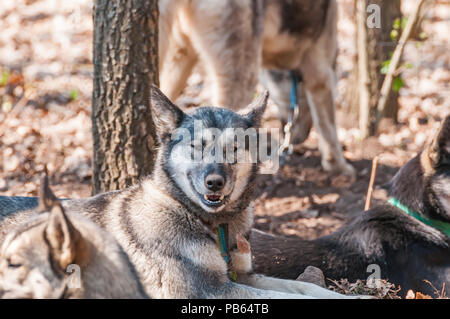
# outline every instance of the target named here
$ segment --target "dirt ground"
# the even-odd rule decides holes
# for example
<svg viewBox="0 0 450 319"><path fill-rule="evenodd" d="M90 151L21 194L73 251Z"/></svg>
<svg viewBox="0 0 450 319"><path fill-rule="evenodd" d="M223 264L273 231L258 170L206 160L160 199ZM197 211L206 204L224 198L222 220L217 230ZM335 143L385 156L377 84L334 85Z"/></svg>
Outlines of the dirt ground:
<svg viewBox="0 0 450 319"><path fill-rule="evenodd" d="M0 195L36 195L40 173L46 164L50 172L53 188L58 197L85 197L91 194L90 180L92 173L92 143L90 118L93 70L92 61L92 2L88 0L57 1L53 0L3 0L0 9ZM344 147L344 154L355 167L358 173L355 181L351 182L340 176L330 176L320 168L320 155L317 149L317 132L313 130L308 140L288 158L285 166L275 175L263 175L258 178L255 198L256 228L278 234L311 238L330 233L350 218L362 212L369 180L372 160L377 154L381 156L375 183L376 188L372 205L386 200L386 192L381 188L403 164L420 151L446 114L450 113L450 41L448 34L450 23L450 7L448 2L441 1L427 12L423 25L427 40L407 43L404 58L414 66L402 74L406 86L400 90L399 124L383 121L379 134L362 142L359 138L357 115L346 110L344 95L355 52L353 43L352 0L339 0L339 54L337 62L337 94L339 137ZM206 103L209 92L206 79L198 71L189 79L189 85L178 102L182 107ZM266 126L279 125L276 115L276 106L271 104L266 120ZM403 9L406 14L410 11L412 0L403 0Z"/></svg>

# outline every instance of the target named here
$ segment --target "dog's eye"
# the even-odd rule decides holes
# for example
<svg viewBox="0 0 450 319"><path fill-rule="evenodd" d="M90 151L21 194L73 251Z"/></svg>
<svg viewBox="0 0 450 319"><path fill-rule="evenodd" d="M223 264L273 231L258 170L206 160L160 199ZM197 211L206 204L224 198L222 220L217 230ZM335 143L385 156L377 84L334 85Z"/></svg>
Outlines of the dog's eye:
<svg viewBox="0 0 450 319"><path fill-rule="evenodd" d="M22 264L18 263L16 263L12 262L9 258L9 260L7 260L8 264L8 268L12 269L16 269L22 267Z"/></svg>

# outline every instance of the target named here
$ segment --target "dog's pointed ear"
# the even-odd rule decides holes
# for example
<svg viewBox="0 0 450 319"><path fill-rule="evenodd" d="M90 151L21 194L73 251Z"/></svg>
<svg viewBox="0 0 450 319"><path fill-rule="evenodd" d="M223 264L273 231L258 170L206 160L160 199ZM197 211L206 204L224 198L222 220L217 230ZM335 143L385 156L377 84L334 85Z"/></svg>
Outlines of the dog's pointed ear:
<svg viewBox="0 0 450 319"><path fill-rule="evenodd" d="M45 237L48 243L54 265L58 265L64 272L68 265L73 263L82 264L86 260L88 251L87 246L78 230L73 225L65 213L63 208L60 203L51 190L48 184L48 177L47 173L42 179L39 198L39 207L41 211L49 211L49 218L45 230Z"/></svg>
<svg viewBox="0 0 450 319"><path fill-rule="evenodd" d="M239 114L246 118L250 122L252 127L260 127L262 119L262 117L266 109L269 96L269 92L266 90L261 94L250 104L244 109L241 111L239 111Z"/></svg>
<svg viewBox="0 0 450 319"><path fill-rule="evenodd" d="M48 171L46 166L45 165L44 171L44 175L45 176L41 177L40 184L39 193L38 208L39 212L43 212L50 211L53 206L59 204L59 202L56 197L53 193L49 186Z"/></svg>
<svg viewBox="0 0 450 319"><path fill-rule="evenodd" d="M160 91L158 87L151 85L151 101L150 99L151 106L152 116L158 133L170 133L179 126L185 114L179 107L174 104Z"/></svg>
<svg viewBox="0 0 450 319"><path fill-rule="evenodd" d="M448 115L443 121L438 131L427 150L430 160L431 164L435 167L442 165L450 165L450 115Z"/></svg>

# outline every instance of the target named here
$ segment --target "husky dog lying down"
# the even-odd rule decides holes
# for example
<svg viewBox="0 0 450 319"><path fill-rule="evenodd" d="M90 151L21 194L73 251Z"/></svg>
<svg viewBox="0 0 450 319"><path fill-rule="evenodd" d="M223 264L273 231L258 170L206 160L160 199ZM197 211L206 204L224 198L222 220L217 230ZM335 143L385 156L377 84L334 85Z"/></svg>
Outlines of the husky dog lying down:
<svg viewBox="0 0 450 319"><path fill-rule="evenodd" d="M180 132L193 132L195 125L201 124L206 131L213 128L222 132L227 128L258 128L267 103L268 93L264 94L238 114L228 109L205 107L197 108L186 113L167 99L155 86L152 91L152 112L160 145L156 158L156 163L153 173L139 184L121 191L110 192L86 199L62 201L65 210L80 212L113 235L128 255L147 294L155 298L359 298L359 296L344 296L309 283L266 277L252 273L250 263L241 262L236 238L242 235L248 238L253 222L252 210L248 207L252 198L253 184L258 171L258 162L228 162L222 158L211 160L212 151L224 147L240 148L245 153L250 153L245 145L238 145L233 135L221 134L216 148L210 148L216 141L211 134L202 134L186 141L181 138ZM8 202L19 203L22 199L0 198L0 207L8 207ZM190 150L202 150L202 157L196 161ZM0 215L12 215L11 211Z"/></svg>
<svg viewBox="0 0 450 319"><path fill-rule="evenodd" d="M257 231L252 231L251 240L255 271L280 278L295 279L309 265L315 266L323 270L325 277L337 280L347 278L352 281L359 279L367 279L370 274L367 266L374 264L380 266L380 277L402 287L401 293L405 294L410 289L434 296L435 289L423 280L427 280L440 292L444 286L445 295L450 296L450 116L447 116L438 132L429 146L401 168L390 183L390 204L377 206L363 213L330 235L309 241L293 238L284 238Z"/></svg>
<svg viewBox="0 0 450 319"><path fill-rule="evenodd" d="M39 209L8 217L0 224L0 242L3 242L0 252L0 298L146 298L145 294L132 265L127 256L112 236L84 217L75 213L66 214L64 210L49 188L47 177L42 180L39 202Z"/></svg>

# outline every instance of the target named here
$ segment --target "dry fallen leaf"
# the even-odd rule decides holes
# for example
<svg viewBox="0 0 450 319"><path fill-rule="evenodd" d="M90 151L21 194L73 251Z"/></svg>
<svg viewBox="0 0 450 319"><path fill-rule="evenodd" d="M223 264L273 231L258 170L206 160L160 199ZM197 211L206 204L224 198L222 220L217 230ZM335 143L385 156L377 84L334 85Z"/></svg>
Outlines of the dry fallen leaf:
<svg viewBox="0 0 450 319"><path fill-rule="evenodd" d="M417 292L415 298L416 299L434 299L431 296L422 294L423 293Z"/></svg>
<svg viewBox="0 0 450 319"><path fill-rule="evenodd" d="M366 285L366 280L358 280L355 282L351 283L346 279L342 279L338 281L334 280L328 279L332 284L327 288L340 293L350 295L354 294L363 295L370 295L375 297L379 299L402 299L398 294L401 288L397 288L394 284L390 283L385 280L380 280L380 286L377 288L372 288Z"/></svg>
<svg viewBox="0 0 450 319"><path fill-rule="evenodd" d="M404 298L407 299L415 299L415 293L411 290L410 289L407 293L406 297Z"/></svg>

